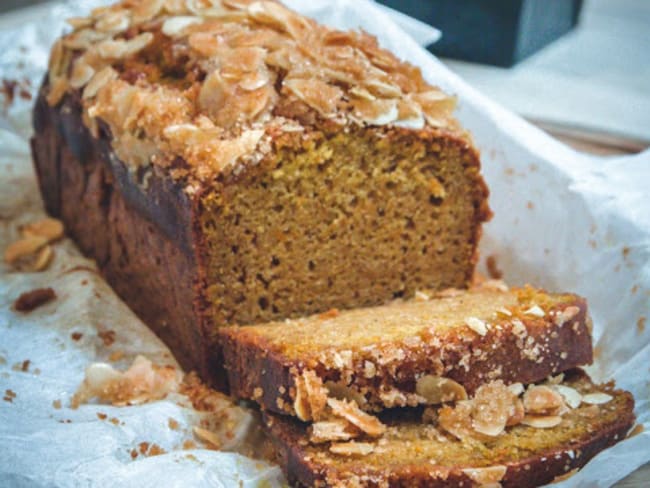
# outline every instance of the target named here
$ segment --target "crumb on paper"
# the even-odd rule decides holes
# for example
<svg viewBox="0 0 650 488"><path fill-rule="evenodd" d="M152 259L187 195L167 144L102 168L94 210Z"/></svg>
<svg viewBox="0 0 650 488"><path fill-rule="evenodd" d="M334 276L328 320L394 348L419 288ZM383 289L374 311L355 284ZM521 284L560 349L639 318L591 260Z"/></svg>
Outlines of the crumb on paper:
<svg viewBox="0 0 650 488"><path fill-rule="evenodd" d="M59 399L52 401L52 407L57 410L62 408L62 404L61 400L57 400Z"/></svg>
<svg viewBox="0 0 650 488"><path fill-rule="evenodd" d="M177 430L179 429L179 425L178 421L173 418L170 417L168 420L168 427L172 430Z"/></svg>
<svg viewBox="0 0 650 488"><path fill-rule="evenodd" d="M39 307L48 303L57 298L55 291L49 287L47 288L38 288L30 291L24 292L14 301L14 309L20 312L27 313L32 311Z"/></svg>
<svg viewBox="0 0 650 488"><path fill-rule="evenodd" d="M641 316L637 321L637 329L640 335L644 333L647 319L645 316Z"/></svg>
<svg viewBox="0 0 650 488"><path fill-rule="evenodd" d="M102 421L107 419L107 414L101 412L97 412L97 414L96 414L99 420L103 420Z"/></svg>
<svg viewBox="0 0 650 488"><path fill-rule="evenodd" d="M496 280L502 279L503 275L502 270L498 266L497 259L496 255L491 255L486 258L486 266L488 274L492 279L498 279Z"/></svg>
<svg viewBox="0 0 650 488"><path fill-rule="evenodd" d="M182 377L182 373L174 367L154 365L149 359L138 355L131 366L125 371L118 371L108 364L104 363L94 363L87 367L84 380L73 397L71 404L75 408L94 399L98 399L102 403L109 403L117 406L132 405L160 399L178 390Z"/></svg>
<svg viewBox="0 0 650 488"><path fill-rule="evenodd" d="M27 359L16 363L12 365L12 370L18 372L29 372L29 368L31 363L31 360Z"/></svg>
<svg viewBox="0 0 650 488"><path fill-rule="evenodd" d="M182 445L182 449L185 450L192 450L197 448L197 444L192 440L185 440Z"/></svg>
<svg viewBox="0 0 650 488"><path fill-rule="evenodd" d="M83 337L83 333L79 332L73 332L71 335L72 340L77 341L78 341Z"/></svg>
<svg viewBox="0 0 650 488"><path fill-rule="evenodd" d="M5 392L5 396L4 394L3 400L7 402L12 403L13 401L16 397L17 396L15 392L14 392L10 389L6 389Z"/></svg>
<svg viewBox="0 0 650 488"><path fill-rule="evenodd" d="M114 330L103 330L99 332L98 331L98 335L102 340L105 347L109 347L115 342L116 338L116 334Z"/></svg>
<svg viewBox="0 0 650 488"><path fill-rule="evenodd" d="M222 444L220 439L218 435L211 431L202 427L194 426L193 429L194 433L199 440L205 444L209 449L218 450L220 449Z"/></svg>
<svg viewBox="0 0 650 488"><path fill-rule="evenodd" d="M112 362L117 362L124 358L126 354L122 351L114 351L108 356L108 360Z"/></svg>

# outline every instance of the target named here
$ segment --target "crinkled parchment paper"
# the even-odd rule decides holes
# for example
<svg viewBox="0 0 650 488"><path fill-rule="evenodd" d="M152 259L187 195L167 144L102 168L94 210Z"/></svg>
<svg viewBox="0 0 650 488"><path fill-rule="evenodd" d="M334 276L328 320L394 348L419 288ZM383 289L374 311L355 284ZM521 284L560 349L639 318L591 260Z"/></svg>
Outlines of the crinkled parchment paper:
<svg viewBox="0 0 650 488"><path fill-rule="evenodd" d="M379 36L382 44L419 66L430 81L459 96L459 118L470 129L483 155L484 173L490 186L495 219L486 227L481 255L494 256L507 281L516 284L528 282L554 290L572 290L589 298L598 357L591 371L596 380L615 379L620 386L635 393L637 417L646 430L601 454L577 475L557 486L607 487L650 460L650 325L644 325L650 310L650 152L634 157L605 159L583 156L560 144L472 90L424 50L381 10L369 0L290 0L289 5L330 24L345 27L360 26ZM119 300L69 240L55 244L55 263L44 273L15 273L0 263L0 393L15 392L15 399L0 401L0 486L229 486L282 485L279 469L240 455L256 434L256 418L244 409L224 402L222 413L234 423L234 437L224 445L228 452L203 449L182 450L183 442L193 438L192 427L211 413L197 413L181 395L144 405L118 408L102 405L84 405L73 411L68 404L90 362L105 360L115 350L125 354L117 365L124 368L140 353L161 364L175 364L168 350ZM32 169L28 144L31 102L19 97L0 113L0 250L17 237L19 225L43 215ZM46 66L49 46L65 28L63 18L81 13L97 0L56 5L47 18L0 33L0 78L29 82L34 93ZM27 314L18 314L10 308L20 293L40 287L52 287L59 298ZM412 30L422 42L434 39L436 34L401 18L399 26ZM138 453L142 441L163 448L166 453L155 457ZM108 330L115 331L115 343L107 347L99 335ZM216 423L217 433L225 437L228 426ZM176 429L169 428L169 418L179 423Z"/></svg>

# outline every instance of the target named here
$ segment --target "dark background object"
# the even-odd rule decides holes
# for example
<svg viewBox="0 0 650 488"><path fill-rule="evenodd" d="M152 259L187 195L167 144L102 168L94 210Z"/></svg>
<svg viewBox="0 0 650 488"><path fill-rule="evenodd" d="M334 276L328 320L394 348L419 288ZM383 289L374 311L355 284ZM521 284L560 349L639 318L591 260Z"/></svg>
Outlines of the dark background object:
<svg viewBox="0 0 650 488"><path fill-rule="evenodd" d="M440 29L443 34L442 38L430 48L433 53L440 56L500 66L509 67L527 57L572 29L577 23L583 0L379 0L379 2L406 13Z"/></svg>

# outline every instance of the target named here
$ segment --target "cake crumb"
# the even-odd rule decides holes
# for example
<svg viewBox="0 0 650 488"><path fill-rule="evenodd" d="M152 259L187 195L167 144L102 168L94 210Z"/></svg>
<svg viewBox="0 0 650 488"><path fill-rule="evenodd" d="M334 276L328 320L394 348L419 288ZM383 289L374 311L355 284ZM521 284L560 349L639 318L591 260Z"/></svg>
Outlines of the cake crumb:
<svg viewBox="0 0 650 488"><path fill-rule="evenodd" d="M115 331L111 330L106 330L98 332L98 336L102 339L104 346L109 347L114 343L116 338L116 334Z"/></svg>
<svg viewBox="0 0 650 488"><path fill-rule="evenodd" d="M98 419L102 420L102 421L107 419L107 414L99 412L97 412L96 416L97 414Z"/></svg>
<svg viewBox="0 0 650 488"><path fill-rule="evenodd" d="M15 399L17 394L10 389L6 389L5 391L5 395L3 398L4 401L11 403L13 403L13 399Z"/></svg>
<svg viewBox="0 0 650 488"><path fill-rule="evenodd" d="M221 441L217 435L209 430L202 428L203 427L194 426L193 430L195 435L211 449L216 450L220 449L221 445Z"/></svg>
<svg viewBox="0 0 650 488"><path fill-rule="evenodd" d="M52 407L57 410L62 408L62 405L61 400L57 400L59 399L52 401Z"/></svg>
<svg viewBox="0 0 650 488"><path fill-rule="evenodd" d="M125 356L124 352L122 351L114 351L108 356L108 360L112 362L117 362L124 358Z"/></svg>
<svg viewBox="0 0 650 488"><path fill-rule="evenodd" d="M486 266L488 274L490 278L499 280L503 278L503 274L502 270L498 267L496 255L491 255L486 258Z"/></svg>
<svg viewBox="0 0 650 488"><path fill-rule="evenodd" d="M637 329L640 335L641 334L645 331L646 322L647 320L645 316L641 316L637 321Z"/></svg>
<svg viewBox="0 0 650 488"><path fill-rule="evenodd" d="M77 341L78 341L83 337L83 333L79 332L73 332L71 335L72 340Z"/></svg>
<svg viewBox="0 0 650 488"><path fill-rule="evenodd" d="M197 447L196 443L192 440L185 440L182 445L182 449L187 450L192 450L197 448Z"/></svg>
<svg viewBox="0 0 650 488"><path fill-rule="evenodd" d="M168 427L172 430L177 430L179 429L179 425L178 421L170 417L168 420Z"/></svg>
<svg viewBox="0 0 650 488"><path fill-rule="evenodd" d="M14 302L14 309L19 312L28 313L39 307L44 305L55 299L56 299L56 293L52 288L48 287L49 288L39 288L27 292L23 292Z"/></svg>

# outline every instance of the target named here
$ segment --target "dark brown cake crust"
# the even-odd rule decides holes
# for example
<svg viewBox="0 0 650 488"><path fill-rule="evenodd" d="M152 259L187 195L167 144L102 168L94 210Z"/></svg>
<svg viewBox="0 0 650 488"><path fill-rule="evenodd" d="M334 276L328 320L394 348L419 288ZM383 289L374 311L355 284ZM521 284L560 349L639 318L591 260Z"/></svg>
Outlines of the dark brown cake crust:
<svg viewBox="0 0 650 488"><path fill-rule="evenodd" d="M279 463L292 486L319 487L344 486L348 476L359 477L351 486L362 487L417 488L431 488L479 486L464 473L462 462L451 468L445 467L437 468L426 463L412 464L405 463L400 465L398 460L382 470L365 469L357 473L353 472L339 473L335 467L328 467L307 454L306 448L308 444L307 425L292 418L265 412L263 418L265 427L275 448L275 461ZM625 439L635 421L633 396L627 392L617 391L618 400L617 415L613 421L604 423L596 419L594 429L581 435L569 444L563 444L517 461L505 463L507 471L500 483L501 487L524 488L545 485L584 466L601 451ZM577 371L575 375L586 378L583 372ZM432 469L440 474L432 478ZM401 411L398 415L412 415ZM398 459L400 453L394 453Z"/></svg>
<svg viewBox="0 0 650 488"><path fill-rule="evenodd" d="M108 281L133 310L165 341L185 368L197 369L203 378L215 378L208 359L208 346L202 339L201 320L195 303L196 277L196 262L191 221L192 203L172 180L156 172L149 178L146 186L117 159L110 145L110 135L100 125L100 138L94 138L82 122L79 99L69 96L58 107L50 107L44 97L49 87L44 84L34 110L35 137L32 141L32 150L39 183L47 212L64 221L67 234L75 240L84 254L93 258Z"/></svg>
<svg viewBox="0 0 650 488"><path fill-rule="evenodd" d="M369 387L373 391L395 388L408 393L415 392L415 377L424 374L439 375L441 366L446 372L444 376L461 384L470 395L486 381L501 379L507 384L518 382L526 384L538 382L549 376L580 366L591 364L593 360L591 335L589 330L586 300L573 295L572 300L552 308L553 315L561 313L569 307L576 307L580 310L571 320L572 325L539 327L539 319L521 317L529 333L524 339L512 332L492 330L484 336L476 335L469 343L454 330L442 335L431 345L413 354L407 353L395 378L385 377L382 383L378 377L365 379L362 362L352 373L354 386ZM254 334L240 333L241 329L233 327L220 330L220 344L227 371L231 395L236 397L255 400L265 409L278 413L290 413L294 398L291 393L296 391L296 379L308 366L304 360L290 360L273 348L264 338ZM314 371L324 381L339 382L340 371L335 368L329 369L319 364ZM530 344L545 344L545 353L523 356ZM375 394L364 409L377 410L382 403Z"/></svg>

